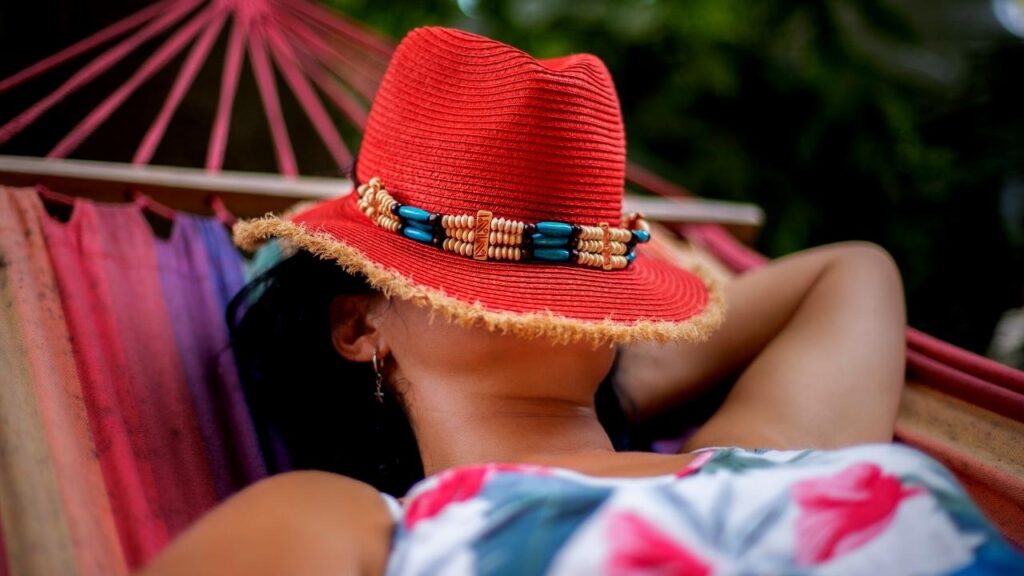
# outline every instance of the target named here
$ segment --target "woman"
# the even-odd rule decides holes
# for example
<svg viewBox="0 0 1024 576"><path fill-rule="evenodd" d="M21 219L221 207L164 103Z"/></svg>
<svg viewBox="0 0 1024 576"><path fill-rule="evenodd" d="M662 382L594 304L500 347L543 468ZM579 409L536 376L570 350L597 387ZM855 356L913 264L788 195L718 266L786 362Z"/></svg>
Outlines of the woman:
<svg viewBox="0 0 1024 576"><path fill-rule="evenodd" d="M398 47L373 104L355 173L359 191L285 219L268 218L239 225L235 238L246 248L273 236L299 250L239 296L236 345L259 411L269 402L296 420L323 411L336 414L339 475L317 472L285 473L248 489L205 517L152 564L147 573L614 573L703 574L717 572L939 573L1010 570L1022 564L941 467L919 453L889 445L903 376L905 318L899 273L882 249L858 242L805 251L738 278L722 292L707 276L660 260L642 247L651 235L641 216L620 216L625 159L623 131L613 84L602 63L588 54L543 60L477 35L440 28L414 30ZM676 455L616 451L608 432L625 411L634 421L655 415L732 376L736 379L723 404ZM340 400L315 403L299 392L311 381ZM619 405L604 385L615 363Z"/></svg>

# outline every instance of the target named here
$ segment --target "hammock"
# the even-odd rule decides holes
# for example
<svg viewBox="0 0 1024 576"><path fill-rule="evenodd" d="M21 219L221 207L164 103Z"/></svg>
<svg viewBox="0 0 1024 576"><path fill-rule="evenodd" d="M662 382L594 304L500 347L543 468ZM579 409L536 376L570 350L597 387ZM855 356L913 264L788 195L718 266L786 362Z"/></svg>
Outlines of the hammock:
<svg viewBox="0 0 1024 576"><path fill-rule="evenodd" d="M225 346L221 311L240 280L239 256L226 245L220 221L164 212L175 219L173 238L157 240L144 221L145 212L162 212L144 200L119 208L77 200L69 223L57 223L42 206L36 189L1 189L0 194L0 248L5 264L0 284L0 371L7 378L0 392L0 574L122 574L143 563L204 510L264 473ZM57 105L152 39L167 36L128 79L81 120L48 154L48 159L65 159L144 83L188 48L168 96L133 155L133 165L148 165L174 115L221 34L229 35L220 81L221 90L208 141L205 179L169 172L166 180L144 180L164 169L141 170L117 183L182 189L161 197L178 206L202 206L194 199L211 191L226 197L249 180L227 177L222 170L239 74L246 59L252 67L281 175L296 178L298 172L274 76L278 71L341 170L348 168L352 157L324 105L332 106L357 129L364 127L367 108L393 49L392 43L343 16L301 0L161 0L0 82L0 95L101 46L108 46L49 94L0 126L0 145L10 140ZM1024 375L912 329L908 330L908 378L897 425L897 439L927 451L950 467L1011 541L1024 546ZM671 225L680 238L659 244L666 258L700 258L726 276L765 262L718 224L691 223ZM627 164L628 184L669 199L690 193L632 163ZM16 177L11 158L0 158L0 170L8 181L36 184L61 166L83 167L73 161L51 163L33 175ZM295 178L268 186L282 207L317 187ZM115 265L118 257L147 260L148 277L134 276ZM132 249L102 266L89 250L119 251ZM108 220L130 236L104 238ZM345 181L331 180L329 192L341 191ZM224 205L214 198L213 207L228 221ZM138 343L155 341L156 354Z"/></svg>

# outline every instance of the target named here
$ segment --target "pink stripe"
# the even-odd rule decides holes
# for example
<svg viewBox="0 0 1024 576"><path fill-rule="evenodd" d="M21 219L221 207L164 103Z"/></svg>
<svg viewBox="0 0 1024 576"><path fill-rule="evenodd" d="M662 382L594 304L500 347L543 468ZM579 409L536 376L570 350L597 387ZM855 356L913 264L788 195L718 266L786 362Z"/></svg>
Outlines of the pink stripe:
<svg viewBox="0 0 1024 576"><path fill-rule="evenodd" d="M365 98L371 101L383 76L383 70L367 72L359 69L348 59L344 52L338 50L327 42L318 34L312 31L296 19L286 17L277 19L299 41L295 43L314 56L327 68L333 70Z"/></svg>
<svg viewBox="0 0 1024 576"><path fill-rule="evenodd" d="M165 0L153 4L48 57L35 63L0 82L0 94L53 68L85 52L142 24L164 10L172 0Z"/></svg>
<svg viewBox="0 0 1024 576"><path fill-rule="evenodd" d="M296 176L298 172L294 156L289 139L286 124L281 110L275 83L275 79L273 71L265 51L264 40L262 32L258 27L253 27L249 39L249 51L256 81L260 92L268 122L270 126L277 155L279 171L285 176Z"/></svg>
<svg viewBox="0 0 1024 576"><path fill-rule="evenodd" d="M227 48L221 82L221 88L217 112L211 132L206 161L206 169L210 172L219 172L223 164L230 124L230 118L242 64L245 37L249 27L236 16Z"/></svg>
<svg viewBox="0 0 1024 576"><path fill-rule="evenodd" d="M170 120L203 64L224 23L227 13L219 10L216 16L191 49L157 117L145 135L133 159L133 164L138 165L148 164L152 158L161 141Z"/></svg>
<svg viewBox="0 0 1024 576"><path fill-rule="evenodd" d="M65 158L70 154L116 110L133 94L138 87L160 69L183 49L216 14L212 6L201 11L185 25L179 29L146 60L127 81L105 99L50 151L47 158Z"/></svg>
<svg viewBox="0 0 1024 576"><path fill-rule="evenodd" d="M907 349L907 362L909 371L924 378L927 384L973 404L990 410L1020 422L1024 422L1024 395L1007 389L955 369L912 349Z"/></svg>
<svg viewBox="0 0 1024 576"><path fill-rule="evenodd" d="M908 345L919 352L968 374L991 382L1008 389L1024 394L1024 372L1002 364L960 348L917 330L911 328L908 332Z"/></svg>
<svg viewBox="0 0 1024 576"><path fill-rule="evenodd" d="M41 115L68 95L89 82L118 62L142 43L171 26L182 18L196 6L199 0L185 0L174 5L174 7L127 39L106 51L81 69L57 89L2 126L0 130L0 144L7 141L33 122Z"/></svg>
<svg viewBox="0 0 1024 576"><path fill-rule="evenodd" d="M332 120L324 108L322 103L305 76L301 73L299 64L294 53L276 29L270 27L268 34L270 49L278 67L319 135L341 169L346 170L350 167L352 160L351 154L345 145Z"/></svg>

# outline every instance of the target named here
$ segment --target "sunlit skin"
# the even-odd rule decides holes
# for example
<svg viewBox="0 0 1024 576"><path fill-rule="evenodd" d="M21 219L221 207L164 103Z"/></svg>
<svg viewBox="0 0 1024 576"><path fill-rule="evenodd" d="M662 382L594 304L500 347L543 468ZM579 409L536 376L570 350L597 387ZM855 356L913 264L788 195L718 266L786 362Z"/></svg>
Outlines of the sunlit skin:
<svg viewBox="0 0 1024 576"><path fill-rule="evenodd" d="M704 446L791 448L830 448L891 439L903 379L905 315L901 280L892 259L881 249L866 243L844 243L803 251L734 279L725 290L729 311L724 326L705 344L634 344L621 349L619 380L643 417L657 414L724 380L736 380L724 404L683 449L682 454L616 453L597 419L593 404L594 392L612 364L613 348L582 343L564 346L451 325L412 303L369 296L336 300L331 311L335 349L349 360L370 362L375 349L384 359L389 383L405 401L428 475L459 465L486 462L522 462L564 467L599 476L645 476L675 472L693 457L685 452ZM392 522L378 493L367 485L333 474L306 472L281 475L256 484L206 515L153 562L146 574L301 574L383 573L391 540Z"/></svg>

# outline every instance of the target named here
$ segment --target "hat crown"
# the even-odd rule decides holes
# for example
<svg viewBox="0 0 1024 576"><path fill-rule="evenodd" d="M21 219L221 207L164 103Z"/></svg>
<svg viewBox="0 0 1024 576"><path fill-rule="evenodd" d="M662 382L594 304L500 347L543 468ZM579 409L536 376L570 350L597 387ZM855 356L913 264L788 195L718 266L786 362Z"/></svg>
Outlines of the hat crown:
<svg viewBox="0 0 1024 576"><path fill-rule="evenodd" d="M439 27L424 27L411 31L396 49L376 95L366 127L356 169L361 183L378 175L398 201L440 213L457 214L488 210L497 216L528 221L557 220L581 224L619 221L625 172L625 141L618 98L609 72L598 57L588 54L577 54L541 61L518 49L472 33Z"/></svg>

